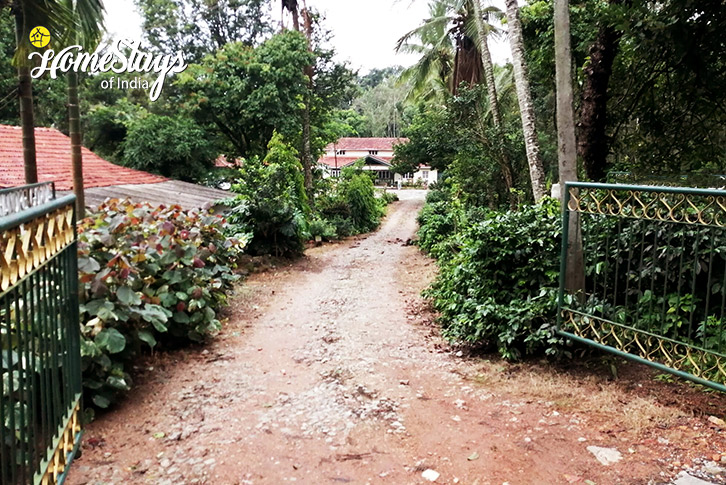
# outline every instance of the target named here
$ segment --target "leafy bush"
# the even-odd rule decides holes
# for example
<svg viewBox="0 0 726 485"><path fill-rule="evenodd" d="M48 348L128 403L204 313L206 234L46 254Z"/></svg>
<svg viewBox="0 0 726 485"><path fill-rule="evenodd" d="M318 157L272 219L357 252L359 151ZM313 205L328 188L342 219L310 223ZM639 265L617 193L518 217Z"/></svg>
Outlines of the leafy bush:
<svg viewBox="0 0 726 485"><path fill-rule="evenodd" d="M113 200L100 206L98 212L79 223L79 268L82 297L81 301L82 365L86 394L97 407L105 408L123 391L130 390L129 365L144 350L153 349L158 345L193 341L200 342L220 329L217 311L226 304L227 294L236 278L232 271L244 243L224 236L224 218L205 212L185 211L178 206L155 208L148 204L135 204Z"/></svg>
<svg viewBox="0 0 726 485"><path fill-rule="evenodd" d="M129 167L152 172L176 179L190 181L201 180L213 166L213 162L217 155L217 151L208 134L190 118L179 115L174 117L146 114L128 123L128 132L123 145L123 164Z"/></svg>
<svg viewBox="0 0 726 485"><path fill-rule="evenodd" d="M361 169L361 165L355 165L343 169L340 177L329 182L316 201L316 209L320 217L334 227L337 237L345 237L373 230L380 224L380 220L385 212L385 206L392 201L398 199L397 195L384 192L378 198L370 175Z"/></svg>
<svg viewBox="0 0 726 485"><path fill-rule="evenodd" d="M393 202L398 201L399 201L399 197L397 193L393 192L383 191L380 196L380 200L382 201L384 205L388 205Z"/></svg>
<svg viewBox="0 0 726 485"><path fill-rule="evenodd" d="M440 259L441 271L433 286L427 292L439 312L444 334L448 338L494 347L506 358L515 358L545 349L549 353L556 352L557 339L553 333L556 314L556 301L561 232L558 201L549 198L539 205L521 207L519 211L502 212L480 211L478 223L470 219L456 239L458 246L448 259ZM426 246L433 247L451 232L445 202L434 202L422 215L422 237Z"/></svg>
<svg viewBox="0 0 726 485"><path fill-rule="evenodd" d="M297 151L291 146L285 143L281 135L275 134L268 145L269 151L263 162L255 157L245 160L239 174L239 181L232 186L232 191L240 195L224 203L234 208L228 216L231 234L250 233L249 253L256 254L294 255L302 252L308 233L307 217L310 211L307 202L301 165L297 157Z"/></svg>
<svg viewBox="0 0 726 485"><path fill-rule="evenodd" d="M309 231L311 238L317 241L330 241L336 239L338 235L336 226L331 222L316 216L309 224Z"/></svg>
<svg viewBox="0 0 726 485"><path fill-rule="evenodd" d="M375 196L375 188L370 176L366 174L357 166L343 168L341 176L339 180L338 190L340 194L349 208L350 217L354 226L358 232L365 232L373 230L379 225L380 220L384 213L383 204Z"/></svg>

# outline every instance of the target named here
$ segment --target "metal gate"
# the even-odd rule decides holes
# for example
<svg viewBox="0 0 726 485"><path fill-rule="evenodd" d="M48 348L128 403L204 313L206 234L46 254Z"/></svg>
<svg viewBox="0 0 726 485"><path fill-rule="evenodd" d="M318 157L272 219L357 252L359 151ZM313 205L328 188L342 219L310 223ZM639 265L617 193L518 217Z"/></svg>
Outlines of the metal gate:
<svg viewBox="0 0 726 485"><path fill-rule="evenodd" d="M726 191L718 190L609 184L567 183L565 188L563 218L563 238L557 331L564 337L596 347L722 391L726 390ZM570 216L578 214L581 226L585 287L577 290L565 289L565 276L568 271L567 245Z"/></svg>
<svg viewBox="0 0 726 485"><path fill-rule="evenodd" d="M0 377L3 385L0 394L0 483L10 485L62 483L80 442L80 407L81 383L77 261L74 196L55 199L52 184L35 185L0 191Z"/></svg>

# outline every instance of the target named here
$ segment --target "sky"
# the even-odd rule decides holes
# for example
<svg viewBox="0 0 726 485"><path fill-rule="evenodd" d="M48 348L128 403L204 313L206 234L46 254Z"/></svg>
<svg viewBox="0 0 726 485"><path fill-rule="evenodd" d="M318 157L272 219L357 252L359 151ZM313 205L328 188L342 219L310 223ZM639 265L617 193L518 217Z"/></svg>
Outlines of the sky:
<svg viewBox="0 0 726 485"><path fill-rule="evenodd" d="M423 19L428 18L428 0L369 0L357 1L335 0L307 0L308 6L316 8L325 15L324 26L332 32L331 42L337 51L337 60L350 62L351 67L365 73L372 69L398 65L409 66L415 63L417 58L411 55L395 54L394 47L397 39L422 23ZM141 18L132 0L106 0L106 26L110 34L116 38L141 38ZM494 63L504 63L511 57L507 40L489 43ZM274 7L273 12L274 20L279 21L280 9ZM503 0L496 0L490 3L503 9Z"/></svg>

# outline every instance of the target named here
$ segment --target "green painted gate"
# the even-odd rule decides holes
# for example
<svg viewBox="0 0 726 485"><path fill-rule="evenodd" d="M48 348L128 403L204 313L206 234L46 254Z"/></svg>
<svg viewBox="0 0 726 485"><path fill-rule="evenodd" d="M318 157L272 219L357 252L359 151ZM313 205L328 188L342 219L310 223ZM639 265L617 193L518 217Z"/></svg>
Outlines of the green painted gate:
<svg viewBox="0 0 726 485"><path fill-rule="evenodd" d="M726 191L719 190L610 184L567 183L565 188L563 218L563 238L557 332L566 338L602 349L719 390L726 392ZM568 271L568 229L571 216L580 218L585 282L585 289L566 289L565 277Z"/></svg>
<svg viewBox="0 0 726 485"><path fill-rule="evenodd" d="M81 385L77 260L74 195L56 199L52 184L35 185L0 191L0 376L2 383L0 398L0 483L5 485L46 484L62 483L80 442L80 407Z"/></svg>

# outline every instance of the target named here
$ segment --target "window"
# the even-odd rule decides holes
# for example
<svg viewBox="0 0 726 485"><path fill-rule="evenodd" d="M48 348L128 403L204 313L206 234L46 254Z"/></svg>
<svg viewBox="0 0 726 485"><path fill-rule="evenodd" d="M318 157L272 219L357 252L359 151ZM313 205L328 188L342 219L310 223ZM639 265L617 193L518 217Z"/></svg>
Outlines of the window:
<svg viewBox="0 0 726 485"><path fill-rule="evenodd" d="M338 150L337 153L337 155L345 155L346 153L346 151L344 150Z"/></svg>
<svg viewBox="0 0 726 485"><path fill-rule="evenodd" d="M340 169L331 169L330 172L331 176L334 177L339 177L340 175Z"/></svg>
<svg viewBox="0 0 726 485"><path fill-rule="evenodd" d="M403 178L409 180L407 179L411 179L413 178L413 174L409 172L410 173L405 173L403 176Z"/></svg>
<svg viewBox="0 0 726 485"><path fill-rule="evenodd" d="M378 150L370 150L367 152L371 155L376 155L378 154Z"/></svg>
<svg viewBox="0 0 726 485"><path fill-rule="evenodd" d="M429 171L425 170L421 172L421 175L422 179L428 179Z"/></svg>

